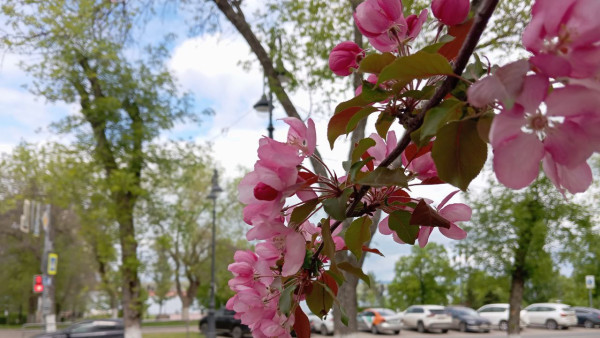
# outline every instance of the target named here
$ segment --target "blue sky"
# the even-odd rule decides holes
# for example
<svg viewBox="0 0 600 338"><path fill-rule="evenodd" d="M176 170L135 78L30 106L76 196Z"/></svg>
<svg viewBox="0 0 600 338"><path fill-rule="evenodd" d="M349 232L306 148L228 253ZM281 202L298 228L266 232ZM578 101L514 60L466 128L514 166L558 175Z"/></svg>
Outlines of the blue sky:
<svg viewBox="0 0 600 338"><path fill-rule="evenodd" d="M201 125L181 124L161 135L161 139L190 139L203 144L209 144L215 156L229 178L238 174L237 167L251 168L256 159L256 150L259 138L267 134L267 116L256 113L252 107L263 92L262 72L256 65L248 71L242 69L238 63L253 57L247 44L229 27L224 26L224 33L207 33L190 38L179 14L172 11L152 21L140 35L138 44L142 45L152 37L160 36L168 29L175 30L178 37L174 43L168 65L181 84L183 90L191 92L195 99L195 107L198 112L210 107L217 113L211 117L204 117ZM5 53L0 70L0 152L8 152L21 141L37 142L56 141L69 141L68 137L54 135L47 130L49 124L69 114L77 113L77 106L59 102L50 103L29 93L23 86L31 83L31 79L18 66L19 61L28 61L21 56ZM390 281L393 277L394 264L400 256L409 254L411 247L393 242L390 237L376 235L371 246L379 248L385 257L369 254L364 270L374 272L379 280ZM331 151L326 140L327 116L313 115L318 130L318 146L324 158L338 173L342 172L341 163L347 155L348 142L341 140L336 143L336 150ZM415 193L420 196L426 196L438 203L455 188L446 185L426 188L416 189ZM309 110L309 97L307 92L299 91L291 95L300 112ZM282 140L286 138L287 129L281 121L275 121L275 139ZM447 244L451 243L436 230L432 236L432 241ZM286 115L277 103L274 110L274 120ZM339 97L340 102L353 94L349 90L346 97ZM367 133L375 131L371 127ZM454 202L461 200L455 197Z"/></svg>

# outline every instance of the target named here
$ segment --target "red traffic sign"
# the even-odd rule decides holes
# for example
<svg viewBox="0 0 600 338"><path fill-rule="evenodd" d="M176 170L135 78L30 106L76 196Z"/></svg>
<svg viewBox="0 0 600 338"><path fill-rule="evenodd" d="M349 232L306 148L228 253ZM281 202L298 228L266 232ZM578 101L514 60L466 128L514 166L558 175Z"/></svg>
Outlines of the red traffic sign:
<svg viewBox="0 0 600 338"><path fill-rule="evenodd" d="M33 289L34 293L42 293L44 289L43 280L43 279L42 275L34 275L33 282Z"/></svg>

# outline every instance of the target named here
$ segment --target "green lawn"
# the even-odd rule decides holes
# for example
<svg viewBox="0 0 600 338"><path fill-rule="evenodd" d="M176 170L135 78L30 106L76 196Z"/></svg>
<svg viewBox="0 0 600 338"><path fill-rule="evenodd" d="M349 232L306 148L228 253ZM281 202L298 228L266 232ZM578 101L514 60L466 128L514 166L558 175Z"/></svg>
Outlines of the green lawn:
<svg viewBox="0 0 600 338"><path fill-rule="evenodd" d="M143 338L196 338L205 337L205 336L199 333L190 332L188 337L185 332L180 332L178 333L145 333L143 334Z"/></svg>
<svg viewBox="0 0 600 338"><path fill-rule="evenodd" d="M148 327L175 326L185 326L187 321L183 321L179 320L180 321L164 321L148 322L144 322L142 323L142 327ZM190 327L196 327L198 324L198 320L190 320L189 323Z"/></svg>

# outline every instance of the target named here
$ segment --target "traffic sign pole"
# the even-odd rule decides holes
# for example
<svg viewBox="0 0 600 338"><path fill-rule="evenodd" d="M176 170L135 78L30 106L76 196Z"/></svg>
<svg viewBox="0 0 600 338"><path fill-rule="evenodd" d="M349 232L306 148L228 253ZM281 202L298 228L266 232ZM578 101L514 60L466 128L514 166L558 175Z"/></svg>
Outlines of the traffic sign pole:
<svg viewBox="0 0 600 338"><path fill-rule="evenodd" d="M44 286L44 290L42 296L42 313L44 318L45 328L47 333L56 331L56 318L53 310L54 296L54 284L51 277L56 274L57 260L58 258L56 254L53 254L53 234L51 220L51 204L46 204L42 217L42 225L44 232L44 250L42 258L41 269L43 274Z"/></svg>
<svg viewBox="0 0 600 338"><path fill-rule="evenodd" d="M589 294L589 306L592 307L593 307L592 291L595 287L595 276L593 275L586 275L585 278L585 282L587 290L588 288Z"/></svg>

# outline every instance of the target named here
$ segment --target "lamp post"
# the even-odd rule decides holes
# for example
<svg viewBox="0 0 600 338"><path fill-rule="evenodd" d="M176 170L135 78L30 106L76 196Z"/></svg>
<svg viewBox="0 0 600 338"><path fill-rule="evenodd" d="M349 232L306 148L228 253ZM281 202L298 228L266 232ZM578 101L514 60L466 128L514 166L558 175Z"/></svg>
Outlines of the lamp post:
<svg viewBox="0 0 600 338"><path fill-rule="evenodd" d="M263 94L259 100L253 107L256 111L264 113L264 112L268 112L269 120L269 124L267 128L269 134L269 138L273 139L273 131L274 129L272 121L273 102L272 97L272 91L269 91L269 96L268 100L266 96L263 92Z"/></svg>
<svg viewBox="0 0 600 338"><path fill-rule="evenodd" d="M211 191L207 197L213 201L212 218L212 234L211 257L211 274L210 295L209 314L207 338L216 338L215 317L215 257L216 235L216 200L219 193L223 191L221 187L218 184L218 173L215 168L213 173Z"/></svg>

